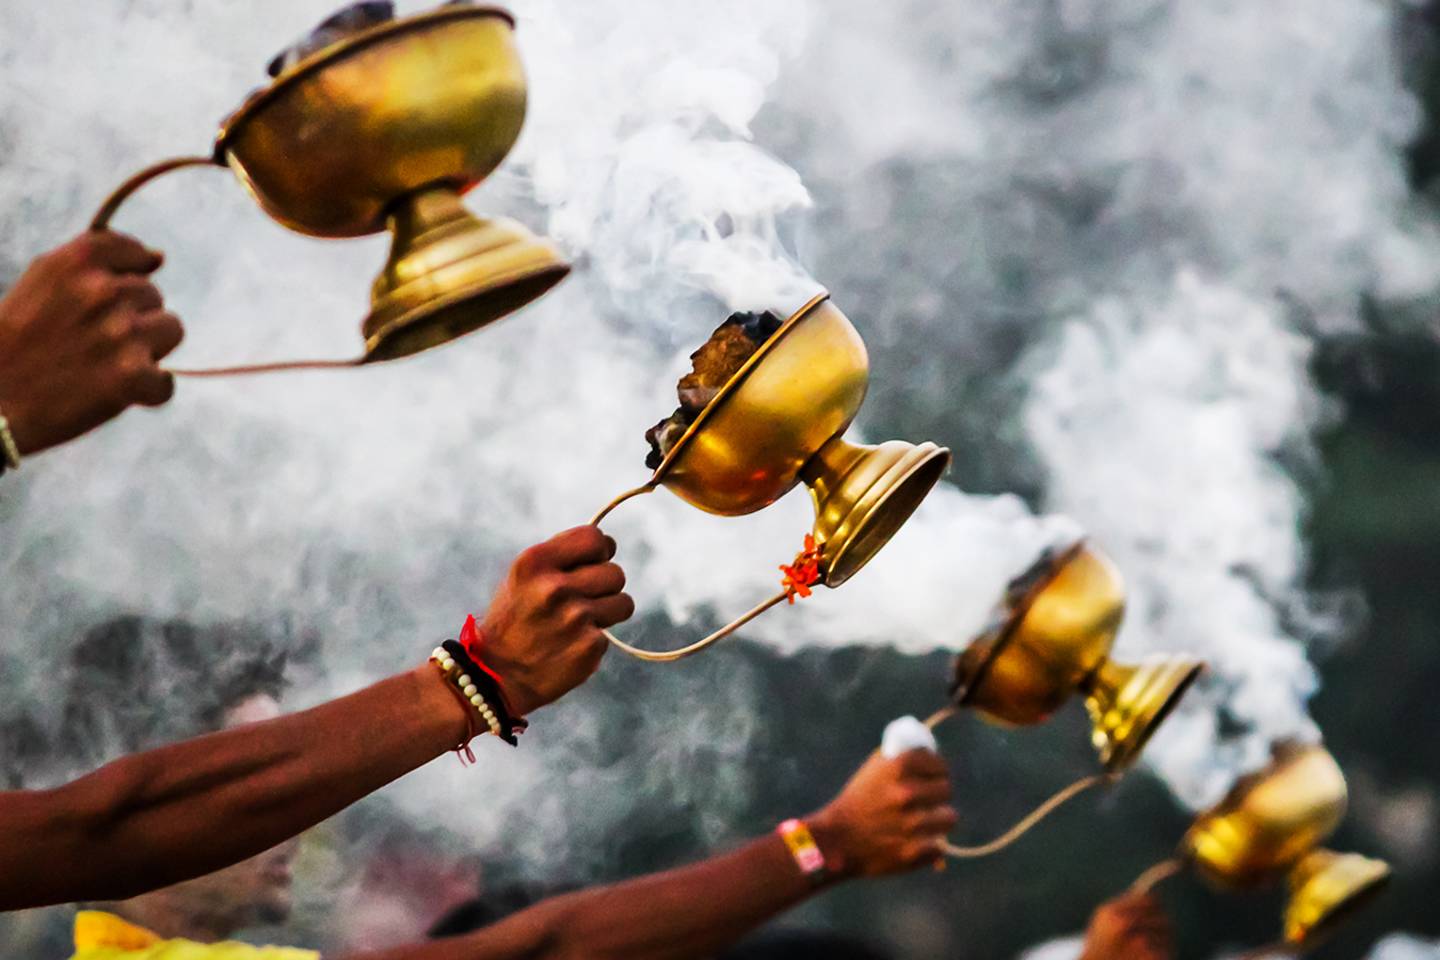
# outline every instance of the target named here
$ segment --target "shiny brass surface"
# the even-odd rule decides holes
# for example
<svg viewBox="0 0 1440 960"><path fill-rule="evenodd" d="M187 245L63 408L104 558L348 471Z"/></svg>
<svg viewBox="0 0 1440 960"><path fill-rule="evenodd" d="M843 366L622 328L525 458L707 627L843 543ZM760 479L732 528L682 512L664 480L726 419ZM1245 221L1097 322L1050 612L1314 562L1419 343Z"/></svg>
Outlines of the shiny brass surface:
<svg viewBox="0 0 1440 960"><path fill-rule="evenodd" d="M950 462L950 451L928 442L917 445L895 440L874 447L850 443L841 437L859 411L868 386L868 353L855 327L824 293L802 307L742 366L674 446L653 476L650 484L663 486L701 510L725 516L746 515L770 505L803 481L811 488L817 516L813 534L824 548L822 566L826 586L837 586L855 574L889 541L938 482Z"/></svg>
<svg viewBox="0 0 1440 960"><path fill-rule="evenodd" d="M1288 891L1283 920L1283 941L1295 948L1313 946L1382 890L1392 872L1385 862L1350 853L1338 853L1319 847L1338 827L1344 815L1348 792L1342 771L1324 746L1287 743L1275 747L1271 763L1258 772L1240 778L1221 803L1198 817L1181 842L1179 859L1215 886L1237 890L1264 889L1284 878ZM1159 869L1169 876L1174 870L1169 862Z"/></svg>
<svg viewBox="0 0 1440 960"><path fill-rule="evenodd" d="M1288 879L1289 895L1283 919L1285 941L1296 946L1312 944L1328 935L1352 913L1361 908L1381 892L1390 879L1391 869L1385 862L1355 854L1342 854L1327 850L1316 850L1305 857L1293 868Z"/></svg>
<svg viewBox="0 0 1440 960"><path fill-rule="evenodd" d="M868 384L868 355L858 331L826 294L819 294L789 318L741 367L670 450L647 484L616 499L591 521L598 524L618 503L662 485L693 506L721 516L740 516L763 509L803 482L810 487L817 517L812 533L821 549L820 582L834 588L852 577L889 542L941 478L950 461L950 451L928 442L919 444L892 441L875 446L853 444L841 438L861 407ZM788 597L782 592L704 639L672 652L642 651L606 634L619 649L641 659L667 663L699 652Z"/></svg>
<svg viewBox="0 0 1440 960"><path fill-rule="evenodd" d="M1124 615L1126 590L1117 567L1099 550L1083 542L1043 558L1037 569L1007 597L995 627L974 640L961 655L956 665L958 700L996 720L1013 725L1033 725L1047 720L1107 658Z"/></svg>
<svg viewBox="0 0 1440 960"><path fill-rule="evenodd" d="M519 223L506 219L482 220L468 212L453 191L441 187L406 198L389 219L394 240L390 259L373 286L372 311L363 324L367 362L398 358L453 340L499 319L545 293L569 273L570 267L554 246L538 238Z"/></svg>
<svg viewBox="0 0 1440 960"><path fill-rule="evenodd" d="M94 218L93 229L103 229L118 208L141 185L172 170L201 163L228 165L270 217L298 232L324 238L358 237L388 228L394 235L390 260L373 286L371 312L364 322L365 352L358 362L375 362L409 355L474 331L538 298L570 271L559 251L510 220L482 221L465 210L459 198L490 174L511 149L521 130L526 110L526 83L513 36L513 17L497 7L449 6L364 29L300 60L255 94L221 126L212 158L186 158L149 167L114 192ZM295 361L176 373L210 375L352 365L336 361Z"/></svg>
<svg viewBox="0 0 1440 960"><path fill-rule="evenodd" d="M1192 659L1173 656L1153 656L1133 667L1106 660L1092 676L1086 687L1086 707L1092 722L1092 741L1106 770L1124 769L1135 761L1153 734L1168 716L1203 670L1203 664Z"/></svg>
<svg viewBox="0 0 1440 960"><path fill-rule="evenodd" d="M1303 746L1289 744L1279 747L1271 764L1257 773L1242 778L1220 804L1197 819L1182 841L1182 849L1204 876L1222 886L1244 888L1270 882L1331 835L1344 817L1347 799L1346 783L1338 765L1323 745Z"/></svg>
<svg viewBox="0 0 1440 960"><path fill-rule="evenodd" d="M526 83L513 36L513 19L499 8L461 6L442 9L381 24L332 45L293 65L224 122L214 147L269 215L297 232L328 238L357 237L383 230L391 203L408 194L442 184L461 194L482 181L502 161L518 137L526 110Z"/></svg>
<svg viewBox="0 0 1440 960"><path fill-rule="evenodd" d="M847 317L823 294L808 302L759 348L704 409L655 471L652 480L703 511L725 516L746 515L770 505L798 485L802 468L822 447L845 432L860 409L868 387L868 355L863 341Z"/></svg>
<svg viewBox="0 0 1440 960"><path fill-rule="evenodd" d="M817 515L813 533L818 543L825 544L823 564L825 586L835 587L846 581L872 559L906 522L942 476L950 462L950 453L927 441L918 445L892 440L877 446L856 445L837 437L825 445L802 469L802 478L810 488Z"/></svg>
<svg viewBox="0 0 1440 960"><path fill-rule="evenodd" d="M1047 555L1011 586L994 627L972 641L956 660L953 696L957 703L978 710L986 718L1003 724L1022 726L1043 723L1078 691L1084 694L1093 725L1092 739L1107 771L1127 769L1203 669L1202 662L1182 657L1153 658L1135 667L1111 661L1110 654L1125 611L1125 587L1119 570L1099 549L1084 541Z"/></svg>

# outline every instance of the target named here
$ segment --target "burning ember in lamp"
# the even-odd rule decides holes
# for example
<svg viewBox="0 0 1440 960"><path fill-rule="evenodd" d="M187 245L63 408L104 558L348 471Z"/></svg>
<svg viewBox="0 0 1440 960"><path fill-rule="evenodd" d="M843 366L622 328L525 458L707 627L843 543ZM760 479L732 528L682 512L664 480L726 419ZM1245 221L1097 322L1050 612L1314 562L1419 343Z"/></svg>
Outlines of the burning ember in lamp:
<svg viewBox="0 0 1440 960"><path fill-rule="evenodd" d="M1220 804L1197 819L1186 834L1175 858L1157 865L1139 878L1131 889L1145 891L1188 866L1208 882L1223 889L1244 891L1271 886L1284 879L1289 893L1283 916L1283 946L1294 950L1311 946L1333 931L1344 918L1374 897L1388 881L1391 872L1387 863L1355 854L1339 854L1319 846L1337 829L1345 814L1347 790L1343 772L1323 745L1278 744L1267 768L1240 779Z"/></svg>
<svg viewBox="0 0 1440 960"><path fill-rule="evenodd" d="M460 3L406 18L392 19L388 3L365 3L340 12L301 45L276 59L271 83L254 94L221 125L212 155L164 161L133 176L106 201L91 226L103 230L122 203L142 185L170 171L193 165L229 167L267 213L289 229L318 238L350 238L389 230L393 240L389 261L373 285L371 311L362 324L365 353L355 361L272 364L205 372L237 373L303 366L344 366L403 357L467 334L531 302L564 278L570 269L556 249L511 220L477 218L465 209L459 198L486 178L503 160L519 136L526 108L526 83L513 37L514 20L504 9Z"/></svg>
<svg viewBox="0 0 1440 960"><path fill-rule="evenodd" d="M951 691L953 704L929 719L932 727L964 708L975 709L985 718L1005 725L1028 726L1044 722L1076 693L1083 694L1092 723L1092 739L1106 772L1075 782L1042 805L1001 838L980 847L947 849L955 857L979 857L1003 849L1067 800L1093 786L1117 778L1137 760L1145 744L1202 671L1204 663L1187 657L1156 656L1135 665L1120 664L1109 657L1126 608L1123 580L1112 562L1094 546L1082 541L1062 550L1046 552L1031 568L1010 584L992 626L977 638L957 657Z"/></svg>
<svg viewBox="0 0 1440 960"><path fill-rule="evenodd" d="M651 433L670 427L669 436L656 441L658 462L649 482L616 498L591 520L597 525L622 502L664 486L691 505L721 516L743 516L766 507L803 482L811 490L817 518L804 553L784 570L783 590L720 630L680 650L647 652L610 637L615 646L638 658L656 662L675 661L706 648L774 606L807 594L814 583L836 588L858 572L894 536L942 476L950 461L950 452L929 442L914 444L896 440L873 446L853 444L842 437L861 407L868 385L868 354L858 331L826 294L820 294L783 322L772 314L740 315L724 324L694 356L697 370L681 383L682 400L692 388L705 399L699 411L682 409ZM723 351L732 363L709 364L707 357Z"/></svg>

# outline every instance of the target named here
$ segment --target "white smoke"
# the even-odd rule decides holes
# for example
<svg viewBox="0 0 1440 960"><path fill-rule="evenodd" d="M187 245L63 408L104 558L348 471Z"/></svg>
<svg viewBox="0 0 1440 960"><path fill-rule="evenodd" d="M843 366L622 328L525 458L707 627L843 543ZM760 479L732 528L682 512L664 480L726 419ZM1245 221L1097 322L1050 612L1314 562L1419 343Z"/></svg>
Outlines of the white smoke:
<svg viewBox="0 0 1440 960"><path fill-rule="evenodd" d="M885 330L890 343L914 337L915 378L935 395L956 394L955 378L980 375L1006 355L992 344L1024 335L1030 347L1014 366L1027 383L1022 423L1043 471L1043 508L1073 516L1119 563L1130 581L1130 610L1117 652L1187 651L1210 660L1212 672L1146 754L1184 801L1196 807L1214 801L1238 772L1261 764L1273 738L1315 735L1304 705L1316 682L1305 645L1342 625L1333 612L1304 595L1303 501L1293 473L1310 464L1309 434L1328 413L1309 380L1310 333L1356 325L1364 296L1388 302L1435 298L1436 226L1406 184L1403 146L1416 130L1419 109L1400 81L1394 9L1364 0L1300 0L1264 5L1153 0L1039 0L1018 4L833 5L780 103L805 123L801 172L826 178L852 229L820 243L814 262L830 277L836 264L890 289L873 297L907 325Z"/></svg>
<svg viewBox="0 0 1440 960"><path fill-rule="evenodd" d="M1073 515L1129 572L1134 596L1124 650L1185 649L1212 660L1216 678L1149 753L1185 802L1205 803L1273 737L1307 729L1303 703L1314 683L1303 640L1279 615L1297 602L1304 569L1300 497L1277 455L1303 449L1321 408L1304 373L1308 346L1294 319L1329 328L1354 322L1361 294L1416 298L1433 285L1434 244L1406 194L1399 150L1416 114L1392 64L1387 8L1364 0L1296 0L1263 6L1212 2L833 3L529 3L517 4L520 40L533 86L529 125L508 166L471 198L477 210L517 214L568 246L582 269L546 300L487 332L429 356L359 373L183 384L176 401L30 463L0 488L0 606L6 610L7 685L36 703L65 637L117 610L212 623L278 610L324 628L336 687L412 661L485 599L510 553L554 530L582 522L612 495L644 479L642 430L670 410L685 356L730 308L797 306L818 279L862 303L905 292L889 311L849 311L876 350L914 338L955 376L987 376L986 355L970 343L1004 324L1024 345L1012 374L1029 382L1021 425L1047 480L1044 508ZM12 267L79 228L112 181L163 154L204 150L216 121L236 104L274 48L328 12L330 0L234 5L216 0L138 0L134 3L8 10L0 67L7 99L0 143L0 210ZM184 365L347 351L384 241L330 244L298 239L265 220L222 175L194 173L146 191L117 222L171 253L160 282L191 326ZM762 620L750 634L784 646L881 642L914 652L960 646L981 624L1005 582L1070 526L1033 516L1018 497L971 497L945 486L861 578ZM687 635L768 595L811 520L800 494L750 518L718 521L662 495L627 505L611 523L642 608L663 609ZM729 790L744 792L745 688L698 690L690 727L655 729L656 775L684 770L693 747L728 727ZM519 760L488 802L515 805L593 742L602 717L577 714L556 755ZM954 190L917 213L877 186L893 162L952 165ZM448 766L400 792L433 812ZM960 232L911 245L938 216L954 217ZM782 159L754 143L762 130L796 147ZM805 180L829 183L836 210L818 209ZM954 395L944 381L921 399L933 409ZM1220 706L1243 735L1221 736ZM833 233L807 225L838 210Z"/></svg>
<svg viewBox="0 0 1440 960"><path fill-rule="evenodd" d="M1378 942L1369 955L1369 960L1440 960L1440 942L1425 940L1406 934L1393 934Z"/></svg>
<svg viewBox="0 0 1440 960"><path fill-rule="evenodd" d="M1020 956L1018 960L1080 960L1083 954L1084 942L1084 936L1079 935L1048 941L1027 950Z"/></svg>

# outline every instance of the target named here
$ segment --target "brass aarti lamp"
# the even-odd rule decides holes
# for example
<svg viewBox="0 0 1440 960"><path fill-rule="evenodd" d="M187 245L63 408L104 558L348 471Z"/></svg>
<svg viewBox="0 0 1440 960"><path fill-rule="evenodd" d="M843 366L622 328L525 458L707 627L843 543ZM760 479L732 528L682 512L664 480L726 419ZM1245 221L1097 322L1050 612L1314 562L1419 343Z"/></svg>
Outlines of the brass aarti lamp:
<svg viewBox="0 0 1440 960"><path fill-rule="evenodd" d="M311 361L232 368L205 373L238 373L308 366L345 366L403 357L449 341L480 328L536 299L566 276L570 268L556 249L510 219L480 219L467 211L459 198L486 178L507 155L520 133L526 109L526 83L513 37L513 16L498 7L452 4L435 11L380 23L355 31L285 67L222 124L211 155L168 160L141 171L116 190L93 219L92 229L105 229L120 205L145 183L171 171L192 166L229 167L269 216L296 232L320 238L351 238L389 230L393 241L389 260L373 285L371 311L362 324L364 355L352 361Z"/></svg>
<svg viewBox="0 0 1440 960"><path fill-rule="evenodd" d="M929 719L932 727L965 708L976 710L985 718L1004 725L1029 726L1045 722L1076 693L1083 695L1092 723L1092 738L1105 772L1078 781L1056 794L996 841L977 847L948 846L947 852L956 857L981 857L1005 848L1063 803L1093 786L1119 778L1139 757L1146 743L1203 670L1203 662L1184 656L1154 656L1134 665L1117 663L1110 654L1126 608L1123 579L1114 564L1095 546L1083 540L1063 549L1047 551L1032 567L1010 584L991 627L974 639L956 659L951 691L952 705Z"/></svg>
<svg viewBox="0 0 1440 960"><path fill-rule="evenodd" d="M811 491L816 513L810 562L813 581L834 588L851 578L895 535L943 475L950 461L950 451L929 442L917 444L894 440L875 446L853 444L842 437L861 407L868 385L868 356L862 338L848 319L824 292L807 303L770 336L723 387L670 450L647 483L616 498L590 521L596 525L624 501L663 487L703 511L723 516L739 516L762 510L803 482ZM715 633L682 649L663 652L644 651L609 636L614 646L638 658L654 662L674 661L697 653L794 595L786 588Z"/></svg>
<svg viewBox="0 0 1440 960"><path fill-rule="evenodd" d="M1283 880L1289 893L1283 916L1283 947L1297 951L1312 946L1334 930L1348 915L1370 901L1386 884L1392 872L1385 862L1352 853L1336 853L1320 846L1340 826L1347 803L1347 786L1339 765L1323 746L1286 743L1274 748L1271 762L1265 769L1241 778L1217 806L1198 817L1185 836L1175 857L1146 871L1131 888L1142 893L1188 866L1214 886L1228 890L1245 891L1270 887Z"/></svg>

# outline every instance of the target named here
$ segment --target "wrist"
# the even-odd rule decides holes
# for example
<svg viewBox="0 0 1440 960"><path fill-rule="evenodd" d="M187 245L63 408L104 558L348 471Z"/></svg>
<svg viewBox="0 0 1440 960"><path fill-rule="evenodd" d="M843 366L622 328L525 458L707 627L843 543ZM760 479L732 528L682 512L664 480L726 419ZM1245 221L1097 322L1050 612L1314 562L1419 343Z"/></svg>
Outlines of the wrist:
<svg viewBox="0 0 1440 960"><path fill-rule="evenodd" d="M844 881L856 875L856 863L851 851L850 832L841 819L825 809L802 819L810 831L825 860L826 878L829 883Z"/></svg>
<svg viewBox="0 0 1440 960"><path fill-rule="evenodd" d="M448 688L449 682L444 675L427 662L411 670L409 675L419 708L428 722L428 729L434 732L435 752L437 756L454 749L457 743L468 740L472 721L463 704Z"/></svg>
<svg viewBox="0 0 1440 960"><path fill-rule="evenodd" d="M491 639L500 634L488 621L475 626L475 635L482 645L475 649L478 657L502 686L502 692L508 708L517 719L525 717L540 706L539 700L522 680L524 673L523 665L506 656L501 648L491 643ZM473 622L472 617L466 626L470 627Z"/></svg>

